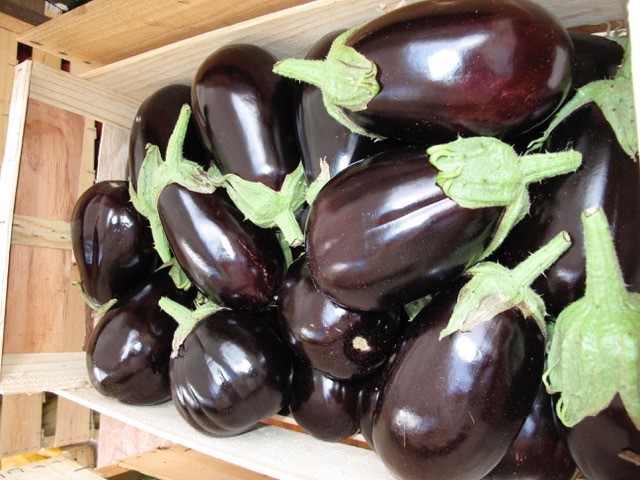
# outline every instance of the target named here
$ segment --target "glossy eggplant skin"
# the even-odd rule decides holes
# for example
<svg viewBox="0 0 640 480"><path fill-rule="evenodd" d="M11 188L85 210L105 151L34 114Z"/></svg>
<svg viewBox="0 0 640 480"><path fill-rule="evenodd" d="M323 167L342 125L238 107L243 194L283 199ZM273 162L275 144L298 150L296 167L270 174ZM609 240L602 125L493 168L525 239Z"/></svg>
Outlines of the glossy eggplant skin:
<svg viewBox="0 0 640 480"><path fill-rule="evenodd" d="M291 361L287 348L262 319L260 315L230 310L221 310L200 321L179 348L178 354L171 362L172 399L181 416L197 430L212 436L224 437L237 435L253 428L258 422L275 414L288 402L293 372Z"/></svg>
<svg viewBox="0 0 640 480"><path fill-rule="evenodd" d="M361 386L359 381L346 381L333 378L295 359L290 405L290 413L299 426L312 436L324 441L334 442L341 441L353 435L359 430L358 411L358 400Z"/></svg>
<svg viewBox="0 0 640 480"><path fill-rule="evenodd" d="M406 314L402 308L365 312L343 309L316 288L312 281L306 258L302 256L295 260L290 266L282 282L278 296L278 308L281 330L286 341L293 350L301 362L337 379L349 380L365 376L382 366L388 357L407 320Z"/></svg>
<svg viewBox="0 0 640 480"><path fill-rule="evenodd" d="M86 360L89 377L93 386L103 395L115 398L123 403L138 405L153 405L168 401L171 397L169 366L173 335L178 323L159 308L158 301L164 295L188 307L195 298L195 290L183 291L176 288L166 269L162 269L153 274L150 278L123 298L102 317L92 332L88 343Z"/></svg>
<svg viewBox="0 0 640 480"><path fill-rule="evenodd" d="M158 211L166 234L175 257L195 286L206 295L230 308L255 311L264 309L273 302L285 270L283 253L274 231L258 228L244 217L221 189L209 194L196 193L176 184L170 184L161 192L158 202Z"/></svg>
<svg viewBox="0 0 640 480"><path fill-rule="evenodd" d="M534 283L532 288L544 298L549 315L555 317L569 304L583 296L585 285L585 259L583 233L580 216L585 209L599 205L610 220L612 234L625 281L636 292L640 287L640 264L638 260L638 239L640 235L640 174L637 163L621 149L611 128L598 107L591 105L579 109L554 130L545 148L548 151L560 151L572 148L582 153L582 165L576 172L543 181L530 189L532 204L529 216L524 219L514 228L496 254L497 261L509 267L515 266L531 252L542 246L562 230L567 230L572 240L572 245L566 253L540 277Z"/></svg>
<svg viewBox="0 0 640 480"><path fill-rule="evenodd" d="M551 397L546 391L545 387L541 384L530 413L515 440L499 463L486 478L486 480L515 480L519 479L534 480L571 480L576 473L577 468L566 447L556 425Z"/></svg>
<svg viewBox="0 0 640 480"><path fill-rule="evenodd" d="M602 79L613 78L622 62L624 51L623 47L614 41L598 35L593 35L577 32L569 32L574 48L574 63L572 71L572 87L569 95L578 88L582 87L588 83Z"/></svg>
<svg viewBox="0 0 640 480"><path fill-rule="evenodd" d="M634 480L640 478L640 465L620 457L623 452L634 452L636 462L640 451L640 431L633 423L620 399L617 394L608 407L596 415L588 417L569 429L557 421L561 432L565 439L569 451L576 464L585 477L590 480Z"/></svg>
<svg viewBox="0 0 640 480"><path fill-rule="evenodd" d="M296 112L296 130L304 167L307 178L310 182L317 178L321 170L321 160L327 161L330 177L334 176L348 165L382 151L391 149L399 146L400 142L389 139L382 141L374 141L368 137L356 134L337 121L327 113L323 100L321 91L316 87L308 83L301 83ZM334 39L341 32L336 31L323 36L308 52L305 58L311 60L321 60L325 58Z"/></svg>
<svg viewBox="0 0 640 480"><path fill-rule="evenodd" d="M233 173L248 181L260 182L275 190L279 190L285 176L296 168L300 161L295 129L295 117L292 91L296 90L292 82L271 72L276 59L267 51L257 46L246 44L231 44L216 50L200 66L193 81L191 94L194 117L201 137L223 173Z"/></svg>
<svg viewBox="0 0 640 480"><path fill-rule="evenodd" d="M457 286L435 296L428 306L411 322L392 359L382 373L381 390L376 396L372 416L372 440L376 452L393 474L401 480L416 479L478 480L490 472L503 456L520 430L530 410L539 387L544 364L544 339L535 321L524 318L515 307L500 314L467 332L457 332L439 341L438 336L451 315L459 290Z"/></svg>
<svg viewBox="0 0 640 480"><path fill-rule="evenodd" d="M466 265L479 257L488 244L503 210L499 208L465 209L447 197L436 183L437 170L429 162L424 148L408 147L378 154L348 167L325 184L310 208L307 224L306 253L313 281L320 291L345 308L359 310L380 310L400 306L433 293L462 272Z"/></svg>
<svg viewBox="0 0 640 480"><path fill-rule="evenodd" d="M457 135L484 135L501 136L510 131L523 130L544 119L558 105L571 83L572 43L566 31L552 15L534 2L527 0L504 0L488 2L480 0L418 2L383 15L359 28L346 43L377 65L380 91L363 110L346 112L351 119L371 132L387 137L421 141L437 138L452 139Z"/></svg>
<svg viewBox="0 0 640 480"><path fill-rule="evenodd" d="M136 211L130 201L127 181L102 181L94 184L83 193L75 204L71 222L71 237L73 251L76 259L84 293L98 306L112 299L121 297L134 288L151 274L157 265L158 259L154 249L148 221Z"/></svg>
<svg viewBox="0 0 640 480"><path fill-rule="evenodd" d="M163 159L166 152L167 145L183 105L190 104L191 89L190 85L173 84L161 88L146 98L137 111L131 130L129 142L128 168L130 181L133 187L137 189L137 179L139 171L146 154L146 144L158 145ZM187 159L207 167L211 161L210 155L201 141L193 118L191 117L184 142L183 153Z"/></svg>

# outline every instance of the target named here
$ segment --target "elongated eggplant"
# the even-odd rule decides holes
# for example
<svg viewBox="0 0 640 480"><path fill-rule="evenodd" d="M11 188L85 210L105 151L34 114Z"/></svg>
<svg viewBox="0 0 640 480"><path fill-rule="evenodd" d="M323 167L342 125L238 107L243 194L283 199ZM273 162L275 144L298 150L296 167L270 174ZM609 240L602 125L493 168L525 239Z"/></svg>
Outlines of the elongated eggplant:
<svg viewBox="0 0 640 480"><path fill-rule="evenodd" d="M169 401L171 396L169 369L173 335L178 324L168 315L159 309L158 302L161 297L165 296L186 305L195 299L195 291L177 290L166 269L161 269L116 303L100 320L92 332L88 343L86 360L89 377L92 384L101 394L115 398L123 403L139 405L151 405Z"/></svg>
<svg viewBox="0 0 640 480"><path fill-rule="evenodd" d="M617 253L626 283L636 290L640 288L640 268L638 242L640 235L640 174L637 163L624 152L618 143L612 129L597 105L588 105L577 111L555 129L546 146L547 151L561 151L571 147L583 154L583 165L575 172L546 180L531 188L532 205L530 215L517 224L496 254L499 262L509 266L515 265L529 253L546 242L561 230L567 230L574 241L569 251L545 275L536 281L534 288L544 296L549 314L555 317L568 305L582 296L585 288L585 255L583 231L580 219L582 211L595 205L601 206L610 221Z"/></svg>
<svg viewBox="0 0 640 480"><path fill-rule="evenodd" d="M257 314L222 309L199 321L180 345L175 356L171 361L171 385L173 402L181 416L194 428L209 435L222 437L237 435L253 428L261 421L277 413L288 403L292 377L292 365L286 346Z"/></svg>
<svg viewBox="0 0 640 480"><path fill-rule="evenodd" d="M480 0L419 2L397 9L349 31L337 40L324 63L313 63L292 59L280 62L275 69L280 74L315 84L323 89L329 112L359 133L425 142L439 137L449 140L457 135L502 135L509 131L526 128L546 117L559 104L571 83L572 43L566 31L555 17L538 4L528 0L506 0L487 2Z"/></svg>
<svg viewBox="0 0 640 480"><path fill-rule="evenodd" d="M281 327L285 340L295 352L301 362L337 379L351 379L366 376L381 366L387 359L406 322L406 315L402 308L387 310L364 312L344 309L318 290L312 282L306 258L302 256L291 264L283 280L278 296L279 315Z"/></svg>
<svg viewBox="0 0 640 480"><path fill-rule="evenodd" d="M146 145L151 144L156 145L164 156L166 152L168 142L183 105L190 104L191 89L189 85L172 84L161 88L152 94L140 105L132 126L129 141L128 169L130 181L134 189L137 188L137 178L142 163L146 155ZM207 167L211 161L211 156L202 143L195 122L190 120L183 148L185 158Z"/></svg>
<svg viewBox="0 0 640 480"><path fill-rule="evenodd" d="M322 166L321 161L325 161L329 167L329 176L332 177L348 165L382 151L398 147L400 142L389 140L375 142L368 137L354 133L327 113L323 100L322 91L313 85L305 83L300 86L299 102L296 111L296 130L305 171L307 178L310 182L316 179L320 174ZM328 34L321 38L308 52L305 58L311 60L321 60L325 58L333 41L341 32L336 31Z"/></svg>
<svg viewBox="0 0 640 480"><path fill-rule="evenodd" d="M546 391L545 387L541 384L531 411L518 435L502 459L486 478L488 480L512 480L516 479L539 480L570 480L575 478L577 468L566 447L555 421L551 396Z"/></svg>
<svg viewBox="0 0 640 480"><path fill-rule="evenodd" d="M616 74L622 62L624 53L624 49L620 44L615 41L605 37L577 32L569 32L574 48L574 62L572 72L572 81L571 92L591 82L608 78L613 78Z"/></svg>
<svg viewBox="0 0 640 480"><path fill-rule="evenodd" d="M227 307L244 310L262 310L274 301L285 269L283 251L273 231L262 229L247 221L221 189L210 194L193 192L177 184L169 184L160 194L157 206L161 221L175 257L193 283L210 298L218 300Z"/></svg>
<svg viewBox="0 0 640 480"><path fill-rule="evenodd" d="M248 181L261 182L274 190L279 190L286 175L292 172L300 162L295 131L294 109L292 92L295 88L290 81L274 74L271 69L276 60L270 53L260 47L247 44L232 44L216 50L200 65L192 84L192 102L195 120L202 138L223 173L233 173Z"/></svg>
<svg viewBox="0 0 640 480"><path fill-rule="evenodd" d="M130 202L128 181L104 181L95 183L84 192L76 202L71 221L71 238L73 251L77 262L82 289L88 300L94 306L99 306L114 298L119 298L136 287L152 273L159 261L154 249L148 222L143 216L139 214Z"/></svg>
<svg viewBox="0 0 640 480"><path fill-rule="evenodd" d="M361 385L361 381L348 381L335 379L295 359L290 404L290 411L292 416L300 426L309 434L324 441L335 442L343 440L353 435L359 430L358 411L358 402Z"/></svg>

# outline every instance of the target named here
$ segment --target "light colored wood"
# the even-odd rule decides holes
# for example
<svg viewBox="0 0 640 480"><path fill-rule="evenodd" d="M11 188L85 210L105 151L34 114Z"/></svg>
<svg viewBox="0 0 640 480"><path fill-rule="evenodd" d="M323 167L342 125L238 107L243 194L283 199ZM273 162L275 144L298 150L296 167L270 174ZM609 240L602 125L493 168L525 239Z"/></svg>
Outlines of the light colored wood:
<svg viewBox="0 0 640 480"><path fill-rule="evenodd" d="M0 457L6 457L35 451L40 448L42 437L41 425L43 398L42 394L29 395L25 394L16 394L14 395L3 395L2 402L2 416L0 420Z"/></svg>
<svg viewBox="0 0 640 480"><path fill-rule="evenodd" d="M189 477L200 480L263 480L273 478L210 457L195 450L177 445L172 445L168 447L156 449L125 458L117 462L120 466L137 471L161 480L176 480L184 478L185 472L189 472Z"/></svg>
<svg viewBox="0 0 640 480"><path fill-rule="evenodd" d="M100 418L100 427L98 441L97 462L97 467L101 467L115 463L120 460L146 451L155 449L159 447L167 447L173 443L166 439L132 426L108 415L102 414ZM195 475L194 478L200 478Z"/></svg>
<svg viewBox="0 0 640 480"><path fill-rule="evenodd" d="M86 387L90 384L86 367L86 354L82 352L63 352L61 353L28 353L16 354L6 353L3 357L3 366L0 377L0 394L25 393L30 393L63 389L73 389Z"/></svg>
<svg viewBox="0 0 640 480"><path fill-rule="evenodd" d="M95 450L94 445L84 442L79 444L65 445L60 448L63 452L60 454L75 461L84 467L93 468L95 467Z"/></svg>
<svg viewBox="0 0 640 480"><path fill-rule="evenodd" d="M54 446L59 447L63 447L76 444L80 444L88 442L92 437L92 413L90 409L77 403L65 398L58 397L56 413L56 426L54 438ZM93 460L93 466L95 466L95 460Z"/></svg>
<svg viewBox="0 0 640 480"><path fill-rule="evenodd" d="M26 44L36 46L68 60L94 66L104 65L212 30L234 24L272 12L304 3L310 0L247 0L240 2L229 0L192 0L187 2L172 0L137 0L133 9L131 0L92 0L89 4L81 6L51 21L29 30L20 36L20 41Z"/></svg>
<svg viewBox="0 0 640 480"><path fill-rule="evenodd" d="M128 157L128 149L130 130L112 125L104 125L102 131L98 156L98 167L96 175L96 181L113 180L128 180L128 169L127 165Z"/></svg>
<svg viewBox="0 0 640 480"><path fill-rule="evenodd" d="M13 85L14 69L17 62L17 37L15 33L0 28L0 130L0 158L3 157L5 143L8 124L9 110Z"/></svg>
<svg viewBox="0 0 640 480"><path fill-rule="evenodd" d="M33 61L47 66L59 70L61 67L61 59L58 55L52 54L43 50L39 48L32 48L32 59Z"/></svg>
<svg viewBox="0 0 640 480"><path fill-rule="evenodd" d="M57 394L71 399L101 413L185 447L193 449L210 456L268 476L284 480L389 480L390 476L380 459L372 451L341 443L321 442L313 437L286 429L265 425L234 438L216 438L199 433L185 423L171 403L144 408L126 405L101 395L91 388L68 391L56 391Z"/></svg>
<svg viewBox="0 0 640 480"><path fill-rule="evenodd" d="M71 250L70 226L69 222L58 220L50 220L38 217L18 214L14 214L11 241L12 244Z"/></svg>
<svg viewBox="0 0 640 480"><path fill-rule="evenodd" d="M19 34L23 33L31 29L35 26L43 23L49 19L44 16L44 0L3 0L0 4L0 28Z"/></svg>
<svg viewBox="0 0 640 480"><path fill-rule="evenodd" d="M378 0L318 0L302 5L206 33L87 72L81 76L117 91L142 100L163 86L173 83L190 84L199 66L210 53L227 44L235 42L253 43L262 46L279 58L287 56L303 56L322 35L331 31L356 25L381 15ZM625 17L624 4L618 0L602 0L596 3L582 0L569 0L562 2L551 0L537 0L547 6L568 26L601 22ZM408 0L408 4L419 0Z"/></svg>
<svg viewBox="0 0 640 480"><path fill-rule="evenodd" d="M103 477L89 468L85 467L76 461L66 458L63 454L50 459L16 468L0 471L0 478L11 480L105 480Z"/></svg>

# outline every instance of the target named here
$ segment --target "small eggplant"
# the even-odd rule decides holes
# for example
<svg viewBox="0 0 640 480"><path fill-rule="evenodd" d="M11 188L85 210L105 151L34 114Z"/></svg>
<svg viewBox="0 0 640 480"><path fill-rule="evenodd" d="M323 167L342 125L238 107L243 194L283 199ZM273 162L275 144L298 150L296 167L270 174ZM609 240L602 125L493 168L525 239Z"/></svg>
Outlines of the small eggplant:
<svg viewBox="0 0 640 480"><path fill-rule="evenodd" d="M188 326L190 314L198 316L198 310L181 315L163 299L160 304L181 324L174 340L174 353L170 366L173 404L186 422L199 431L211 436L224 437L238 435L253 428L261 421L279 412L288 402L293 374L291 360L286 346L258 314L219 309L197 320L194 326ZM186 330L181 330L186 320Z"/></svg>
<svg viewBox="0 0 640 480"><path fill-rule="evenodd" d="M324 62L289 59L278 63L274 69L277 73L314 84L323 90L328 112L358 133L366 135L399 138L414 141L450 140L457 135L476 135L499 136L516 129L524 129L547 117L561 101L571 83L572 43L565 29L553 15L535 2L527 0L460 0L456 1L421 1L389 12L338 37Z"/></svg>
<svg viewBox="0 0 640 480"><path fill-rule="evenodd" d="M383 371L377 384L379 391L368 392L369 412L363 419L371 422L372 444L377 454L396 477L403 480L416 479L478 480L488 474L504 455L518 433L530 411L541 381L544 364L544 307L541 299L527 285L566 249L569 240L561 234L511 272L498 264L482 263L468 271L472 278L461 290L461 282L454 282L449 288L438 293L409 325L392 358Z"/></svg>
<svg viewBox="0 0 640 480"><path fill-rule="evenodd" d="M88 302L96 308L112 299L121 297L136 287L150 275L157 266L158 258L154 250L151 234L147 220L139 214L130 202L129 183L124 181L104 181L96 183L87 189L76 202L72 215L71 228L72 247L78 266L82 289Z"/></svg>
<svg viewBox="0 0 640 480"><path fill-rule="evenodd" d="M355 434L359 430L358 413L358 402L361 385L359 381L345 381L332 378L295 359L290 405L290 413L299 426L307 433L314 437L324 441L335 442L342 441Z"/></svg>
<svg viewBox="0 0 640 480"><path fill-rule="evenodd" d="M177 290L166 269L161 269L120 300L104 314L92 332L88 343L86 361L90 381L97 391L106 396L112 397L126 404L143 405L152 405L168 401L171 397L169 374L169 366L173 335L178 324L167 314L160 310L158 303L161 297L166 296L183 304L187 304L195 299L195 290L186 291Z"/></svg>
<svg viewBox="0 0 640 480"><path fill-rule="evenodd" d="M334 378L347 380L366 376L381 366L387 359L406 322L406 315L401 307L390 310L363 312L344 309L316 289L312 281L306 260L303 256L295 260L290 266L282 282L278 296L280 324L285 340L293 350L301 362Z"/></svg>
<svg viewBox="0 0 640 480"><path fill-rule="evenodd" d="M620 44L613 40L606 37L577 32L569 32L574 48L574 63L572 71L572 85L569 97L579 88L591 82L603 79L612 78L615 76L623 60L624 49Z"/></svg>
<svg viewBox="0 0 640 480"><path fill-rule="evenodd" d="M300 161L295 131L295 123L292 91L294 87L290 81L274 74L271 69L276 60L269 52L255 45L243 44L232 44L219 49L206 58L199 68L192 83L192 102L195 120L204 143L213 155L223 174L232 173L250 182L260 182L274 190L279 190L286 175L294 171Z"/></svg>
<svg viewBox="0 0 640 480"><path fill-rule="evenodd" d="M136 190L139 171L146 154L146 148L148 144L156 145L164 156L166 151L169 139L179 115L182 105L190 103L191 87L187 85L173 84L161 88L146 98L137 111L130 133L128 164L129 176L132 187ZM210 155L200 139L195 122L190 121L185 138L183 155L188 159L207 167L210 162Z"/></svg>
<svg viewBox="0 0 640 480"><path fill-rule="evenodd" d="M570 480L575 478L577 468L567 449L556 425L553 411L552 398L546 391L545 387L541 384L530 413L515 440L498 464L485 479L488 480L515 480L519 479L534 480Z"/></svg>
<svg viewBox="0 0 640 480"><path fill-rule="evenodd" d="M562 152L561 157L529 156L518 157L512 149L495 138L475 137L431 147L427 150L412 147L384 152L350 166L328 181L318 194L311 206L307 222L306 252L313 281L320 290L341 306L357 310L377 310L400 306L433 293L491 251L500 243L513 224L523 217L528 207L527 184L545 176L574 170L581 160L571 152Z"/></svg>

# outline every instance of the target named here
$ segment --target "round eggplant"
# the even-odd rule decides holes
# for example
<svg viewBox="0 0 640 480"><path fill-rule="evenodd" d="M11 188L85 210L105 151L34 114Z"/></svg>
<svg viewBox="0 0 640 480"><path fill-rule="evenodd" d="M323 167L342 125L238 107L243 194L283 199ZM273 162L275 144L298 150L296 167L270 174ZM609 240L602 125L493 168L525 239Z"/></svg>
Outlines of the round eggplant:
<svg viewBox="0 0 640 480"><path fill-rule="evenodd" d="M279 190L286 175L294 171L300 161L295 130L295 123L292 91L296 87L289 81L273 73L272 68L276 60L269 52L257 46L245 44L233 44L221 48L210 55L200 66L193 80L191 94L194 116L201 137L223 173L233 173L247 181L260 182L274 190Z"/></svg>
<svg viewBox="0 0 640 480"><path fill-rule="evenodd" d="M130 181L134 189L136 189L138 174L147 152L146 148L148 144L156 145L164 157L168 142L183 105L190 104L191 87L187 85L173 84L161 88L148 97L139 107L131 129L129 140L128 168ZM191 118L187 131L183 147L183 153L186 158L205 167L210 163L210 155L200 139L195 123Z"/></svg>
<svg viewBox="0 0 640 480"><path fill-rule="evenodd" d="M467 209L450 199L436 183L438 170L429 163L429 159L423 148L411 147L382 153L350 166L331 179L319 193L311 207L307 221L306 253L312 278L318 289L344 308L359 310L381 310L399 306L433 293L454 277L462 273L466 266L478 259L489 243L503 211L500 207Z"/></svg>
<svg viewBox="0 0 640 480"><path fill-rule="evenodd" d="M161 297L166 296L185 305L195 299L195 290L183 291L176 288L166 268L155 273L126 296L120 299L100 320L92 332L88 343L86 361L90 381L97 391L106 396L112 397L126 404L151 405L165 402L171 399L169 368L173 334L178 324L158 307L158 302Z"/></svg>
<svg viewBox="0 0 640 480"><path fill-rule="evenodd" d="M561 101L570 85L573 49L571 39L557 18L535 2L527 0L461 0L457 1L422 1L394 10L349 31L335 42L326 62L311 64L301 60L290 59L279 63L275 69L280 74L319 85L323 89L329 112L361 133L423 142L439 138L450 140L457 135L481 135L500 136L510 131L525 129L547 117Z"/></svg>
<svg viewBox="0 0 640 480"><path fill-rule="evenodd" d="M171 384L173 401L180 415L194 428L209 435L222 437L237 435L253 428L261 421L279 412L287 403L290 392L293 370L287 347L257 314L222 309L200 320L178 348L177 354L171 361Z"/></svg>
<svg viewBox="0 0 640 480"><path fill-rule="evenodd" d="M71 222L71 237L73 251L77 262L82 289L88 300L93 306L99 306L114 298L119 298L136 287L150 275L157 266L158 258L153 246L152 238L147 219L138 213L130 202L128 181L102 181L94 184L83 193L75 204Z"/></svg>
<svg viewBox="0 0 640 480"><path fill-rule="evenodd" d="M477 480L488 474L504 455L518 433L530 411L539 386L544 364L544 339L537 322L523 315L519 308L511 308L478 325L469 332L458 331L439 340L439 336L452 314L459 291L457 285L436 295L409 325L394 356L382 373L380 392L371 397L374 401L371 434L375 451L394 475L400 479L420 479Z"/></svg>
<svg viewBox="0 0 640 480"><path fill-rule="evenodd" d="M294 361L294 372L290 403L290 411L292 416L300 426L310 435L324 441L334 442L341 441L355 434L359 430L358 413L358 400L361 386L359 381L345 381L332 378L317 370L298 361Z"/></svg>
<svg viewBox="0 0 640 480"><path fill-rule="evenodd" d="M407 320L406 315L402 308L366 312L344 309L318 290L313 283L305 257L300 257L291 264L282 282L278 297L280 323L284 338L302 362L334 378L347 380L366 376L380 367L387 359Z"/></svg>

